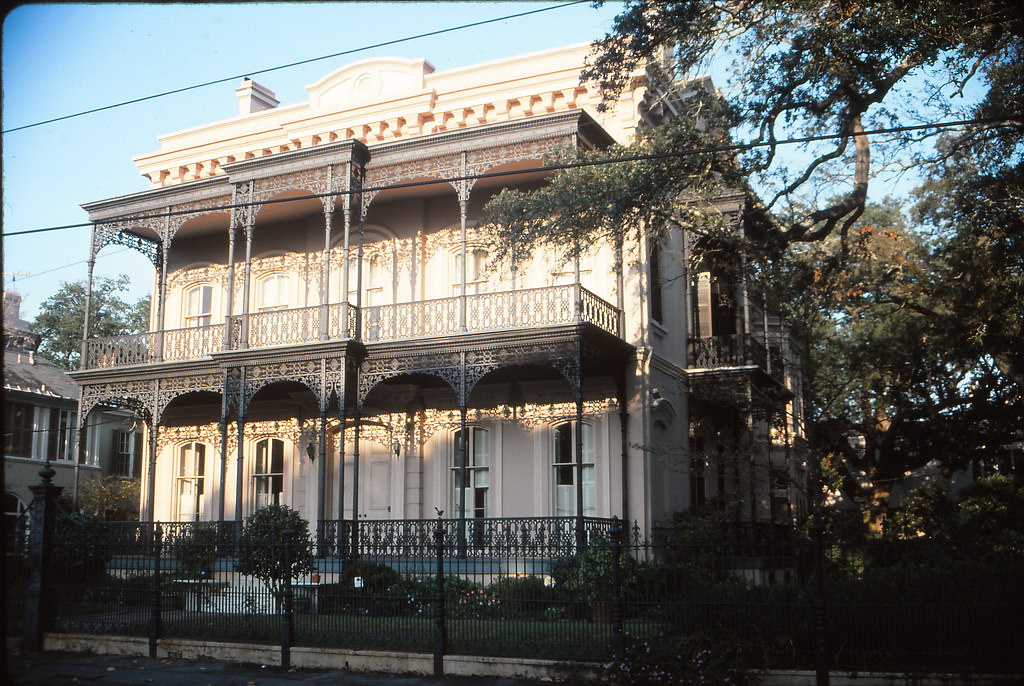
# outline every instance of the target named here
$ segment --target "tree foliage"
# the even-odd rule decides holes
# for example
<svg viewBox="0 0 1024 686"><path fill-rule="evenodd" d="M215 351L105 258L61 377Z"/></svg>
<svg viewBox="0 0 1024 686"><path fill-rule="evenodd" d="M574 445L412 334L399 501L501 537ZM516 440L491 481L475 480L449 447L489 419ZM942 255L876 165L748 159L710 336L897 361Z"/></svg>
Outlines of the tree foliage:
<svg viewBox="0 0 1024 686"><path fill-rule="evenodd" d="M58 291L43 302L38 315L33 323L34 331L42 336L39 351L53 362L69 370L77 369L79 363L84 324L87 285L85 281L63 283ZM127 290L130 282L128 276L122 275L115 279L98 277L94 282L90 308L90 337L122 336L148 331L150 306L150 297L144 297L133 303L127 303L118 294Z"/></svg>
<svg viewBox="0 0 1024 686"><path fill-rule="evenodd" d="M918 299L906 299L905 305L917 308L935 320L937 330L945 333L949 344L958 343L979 355L990 355L998 368L1024 390L1024 289L1024 157L1008 158L999 156L1004 145L1000 141L964 146L947 139L950 152L940 172L918 190L915 211L919 220L934 231L938 241L933 254L936 277L929 285L930 303L923 303Z"/></svg>
<svg viewBox="0 0 1024 686"><path fill-rule="evenodd" d="M890 489L909 472L931 463L948 472L973 460L994 460L1003 446L1020 439L1024 382L1024 183L1024 15L1008 0L900 2L686 0L679 2L626 1L609 34L598 42L584 74L611 102L642 69L654 96L680 116L641 135L632 146L564 155L559 161L590 163L602 153L607 158L651 155L650 159L599 166L569 166L533 192L504 191L486 207L513 251L540 245L560 247L569 255L599 239L659 231L670 221L696 234L695 259L709 246L746 250L763 288L783 308L808 346L812 422L810 440L817 457L860 504L871 527L882 527ZM916 166L924 178L911 226L906 224L902 206L868 204L868 188L882 168ZM749 196L744 235L730 235L715 217L715 201L732 188ZM719 57L731 58L723 94L687 99L697 77ZM948 128L895 131L886 135L854 135L868 130L962 119L970 122ZM756 145L732 156L722 152L733 132ZM803 136L817 138L792 146L786 139Z"/></svg>
<svg viewBox="0 0 1024 686"><path fill-rule="evenodd" d="M110 475L86 480L82 486L78 500L78 508L83 514L105 521L136 521L139 515L140 485L137 479Z"/></svg>
<svg viewBox="0 0 1024 686"><path fill-rule="evenodd" d="M656 232L669 223L707 234L720 234L721 218L707 203L727 191L729 184L738 182L731 154L711 152L679 156L674 151L704 148L709 141L724 141L723 130L708 128L707 121L719 122L727 115L720 100L699 88L681 107L687 116L675 126L644 129L631 145L613 145L603 150L565 149L546 157L546 165L570 165L568 170L553 175L545 185L531 190L506 189L492 199L486 207L487 221L493 223L496 253L514 256L530 253L538 247L549 247L566 259L571 259L597 241L619 241L631 232ZM609 164L601 162L611 159L625 160Z"/></svg>
<svg viewBox="0 0 1024 686"><path fill-rule="evenodd" d="M871 531L882 531L893 486L910 473L928 467L947 474L978 460L993 464L1017 437L1024 418L1020 389L978 347L934 312L949 310L948 293L937 286L953 279L941 257L948 249L948 243L904 222L900 205L892 200L880 205L868 204L864 215L845 241L835 236L819 243L792 245L780 259L763 261L761 276L807 344L806 370L809 381L809 429L812 446L822 464L836 479L830 487L841 490L859 505Z"/></svg>
<svg viewBox="0 0 1024 686"><path fill-rule="evenodd" d="M970 542L1024 555L1024 481L1011 475L995 474L979 480L964 490L958 500L951 499L948 487L942 484L926 486L912 494L905 508L894 516L885 533L892 538L924 538L954 542Z"/></svg>
<svg viewBox="0 0 1024 686"><path fill-rule="evenodd" d="M791 0L772 2L688 0L681 2L628 1L609 32L599 43L584 77L600 84L607 99L615 98L638 68L653 64L648 71L659 90L670 94L675 84L706 69L717 55L733 57L728 71L733 124L752 135L750 141L762 145L741 156L740 174L751 177L764 190L763 239L778 242L822 239L835 231L848 230L862 213L873 168L893 151L903 154L912 134L893 135L889 139L850 135L871 129L918 123L953 114L957 97L979 80L987 90L975 104L962 107L954 114L990 120L966 127L955 139L999 145L1020 155L1019 137L1024 127L1023 82L1024 22L1016 2L993 0L969 3L947 0L924 3ZM820 136L828 133L840 136L833 140L800 144L802 156L783 155L782 141L793 136ZM825 199L778 220L783 203L801 195L804 199L827 187Z"/></svg>

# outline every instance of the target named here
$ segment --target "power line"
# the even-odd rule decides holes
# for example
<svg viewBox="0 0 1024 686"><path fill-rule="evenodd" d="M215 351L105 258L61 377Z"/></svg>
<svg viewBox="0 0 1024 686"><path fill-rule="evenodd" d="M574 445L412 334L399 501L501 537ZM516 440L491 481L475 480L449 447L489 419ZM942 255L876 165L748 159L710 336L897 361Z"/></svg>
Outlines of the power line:
<svg viewBox="0 0 1024 686"><path fill-rule="evenodd" d="M1013 121L1012 118L971 119L874 129L865 131L824 134L779 140L733 144L692 149L548 165L524 169L466 175L435 179L389 184L350 190L335 191L251 202L232 203L199 209L178 210L119 218L106 219L102 223L110 224L132 222L148 219L169 217L254 206L259 206L398 189L429 186L467 180L476 180L565 170L593 166L717 153L742 151L771 146L817 142L862 136L870 136L963 126ZM93 226L94 222L70 224L3 233L2 237L7 237Z"/></svg>
<svg viewBox="0 0 1024 686"><path fill-rule="evenodd" d="M141 102L181 93L209 86L236 80L253 75L262 74L387 46L508 20L567 7L585 2L587 0L575 0L563 4L544 7L519 13L436 30L402 38L395 39L277 66L222 78L120 102L7 129L0 131L4 134L44 125Z"/></svg>
<svg viewBox="0 0 1024 686"><path fill-rule="evenodd" d="M39 276L48 274L82 264L88 263L88 260L78 260L78 261L56 267L51 268L43 271L31 273L21 279L22 281ZM123 248L123 249L110 252L101 257L109 257L132 250L129 248Z"/></svg>

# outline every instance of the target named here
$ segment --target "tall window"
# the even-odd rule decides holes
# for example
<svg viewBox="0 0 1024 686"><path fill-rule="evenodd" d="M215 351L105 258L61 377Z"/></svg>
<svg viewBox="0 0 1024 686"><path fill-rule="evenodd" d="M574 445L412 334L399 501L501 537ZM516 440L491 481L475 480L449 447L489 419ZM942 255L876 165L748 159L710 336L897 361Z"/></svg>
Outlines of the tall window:
<svg viewBox="0 0 1024 686"><path fill-rule="evenodd" d="M257 309L262 311L288 308L290 280L286 274L271 274L260 279L258 283L258 296Z"/></svg>
<svg viewBox="0 0 1024 686"><path fill-rule="evenodd" d="M555 507L555 516L573 516L577 514L576 483L578 468L576 462L575 422L567 422L555 427L553 438L552 455L552 463L554 475ZM582 424L582 457L583 515L596 515L595 494L596 496L593 444L593 427L587 424Z"/></svg>
<svg viewBox="0 0 1024 686"><path fill-rule="evenodd" d="M490 452L489 431L483 428L473 427L468 430L467 458L464 483L459 461L461 448L462 432L458 430L454 435L454 446L452 466L453 476L454 509L458 509L461 499L461 491L465 492L466 517L480 518L487 517L489 513L488 497Z"/></svg>
<svg viewBox="0 0 1024 686"><path fill-rule="evenodd" d="M363 290L362 306L380 305L384 303L384 285L386 279L384 265L384 259L382 255L376 253L363 256L363 271L361 275ZM348 288L349 302L354 304L357 299L357 282L360 276L358 272L358 258L352 258L349 262L349 284Z"/></svg>
<svg viewBox="0 0 1024 686"><path fill-rule="evenodd" d="M273 504L281 504L281 497L283 492L284 460L284 442L279 439L268 438L260 441L256 444L256 450L253 477L255 498L254 503L256 508Z"/></svg>
<svg viewBox="0 0 1024 686"><path fill-rule="evenodd" d="M185 294L185 327L206 327L211 324L212 312L212 286L204 284L200 284L189 288Z"/></svg>
<svg viewBox="0 0 1024 686"><path fill-rule="evenodd" d="M6 456L29 458L33 456L33 447L35 408L31 405L17 402L5 402L4 417L4 452Z"/></svg>
<svg viewBox="0 0 1024 686"><path fill-rule="evenodd" d="M186 443L179 448L178 463L175 480L175 490L177 501L178 521L198 521L202 519L203 510L205 473L205 458L206 446L201 443Z"/></svg>
<svg viewBox="0 0 1024 686"><path fill-rule="evenodd" d="M487 266L488 252L481 248L467 248L466 291L468 295L487 291L486 270ZM460 251L454 254L452 279L453 293L457 295L461 294L462 274L462 253Z"/></svg>
<svg viewBox="0 0 1024 686"><path fill-rule="evenodd" d="M129 477L140 477L141 434L129 431L114 430L112 440L111 471L114 475Z"/></svg>
<svg viewBox="0 0 1024 686"><path fill-rule="evenodd" d="M49 413L48 430L46 435L47 441L47 454L50 460L55 461L59 460L66 461L74 460L74 429L75 420L73 412L69 410L56 408L50 408Z"/></svg>
<svg viewBox="0 0 1024 686"><path fill-rule="evenodd" d="M658 322L664 322L663 305L663 282L661 274L661 252L660 241L652 238L649 243L649 265L650 315L652 319Z"/></svg>
<svg viewBox="0 0 1024 686"><path fill-rule="evenodd" d="M699 272L695 278L693 286L693 296L694 330L701 337L722 336L736 334L736 318L737 312L732 281L729 277L708 272Z"/></svg>

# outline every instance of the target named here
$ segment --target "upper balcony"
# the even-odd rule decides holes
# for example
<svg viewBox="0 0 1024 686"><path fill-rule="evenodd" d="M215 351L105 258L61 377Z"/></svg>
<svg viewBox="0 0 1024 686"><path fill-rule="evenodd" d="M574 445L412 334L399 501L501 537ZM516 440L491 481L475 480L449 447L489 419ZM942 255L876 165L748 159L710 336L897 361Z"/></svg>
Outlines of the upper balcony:
<svg viewBox="0 0 1024 686"><path fill-rule="evenodd" d="M775 346L766 347L763 341L750 335L731 334L687 339L687 369L690 374L712 374L732 371L751 370L762 372L767 378L780 385L785 386L785 378L784 359L781 350Z"/></svg>
<svg viewBox="0 0 1024 686"><path fill-rule="evenodd" d="M121 336L89 339L83 345L83 370L101 369L207 359L217 352L269 349L328 341L357 340L369 344L485 332L506 331L588 323L618 338L622 336L621 316L617 309L578 284L476 294L387 305L365 306L358 313L356 307L347 303L256 312L228 317L226 323Z"/></svg>

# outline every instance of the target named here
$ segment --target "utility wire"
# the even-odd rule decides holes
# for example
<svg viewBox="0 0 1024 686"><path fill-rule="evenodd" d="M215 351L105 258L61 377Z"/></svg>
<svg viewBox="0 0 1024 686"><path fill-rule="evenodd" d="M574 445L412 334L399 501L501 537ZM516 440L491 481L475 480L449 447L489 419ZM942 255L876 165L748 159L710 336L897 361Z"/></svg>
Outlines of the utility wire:
<svg viewBox="0 0 1024 686"><path fill-rule="evenodd" d="M861 136L869 136L972 125L1013 121L1013 118L972 119L883 128L851 133L824 134L779 140L712 146L700 148L548 165L530 168L399 183L348 190L335 191L252 202L233 203L199 209L178 210L125 217L106 219L99 223L109 224L132 222L147 219L168 217L254 206L258 206L389 190L445 184L459 181L506 177L533 173L558 171L584 167L706 154L741 151L770 146L816 142ZM2 237L7 237L93 226L96 222L79 223L3 233Z"/></svg>
<svg viewBox="0 0 1024 686"><path fill-rule="evenodd" d="M549 6L504 16L437 30L391 40L277 66L222 78L120 102L3 130L0 133L4 134L53 123L133 104L193 90L209 86L289 68L409 41L476 27L567 7L583 3L588 0L575 0L559 5Z"/></svg>
<svg viewBox="0 0 1024 686"><path fill-rule="evenodd" d="M38 272L34 272L24 276L19 279L23 281L25 280L65 269L82 264L86 264L89 260L78 260L78 261ZM132 248L125 248L107 253L99 257L111 257L115 255L129 251Z"/></svg>

